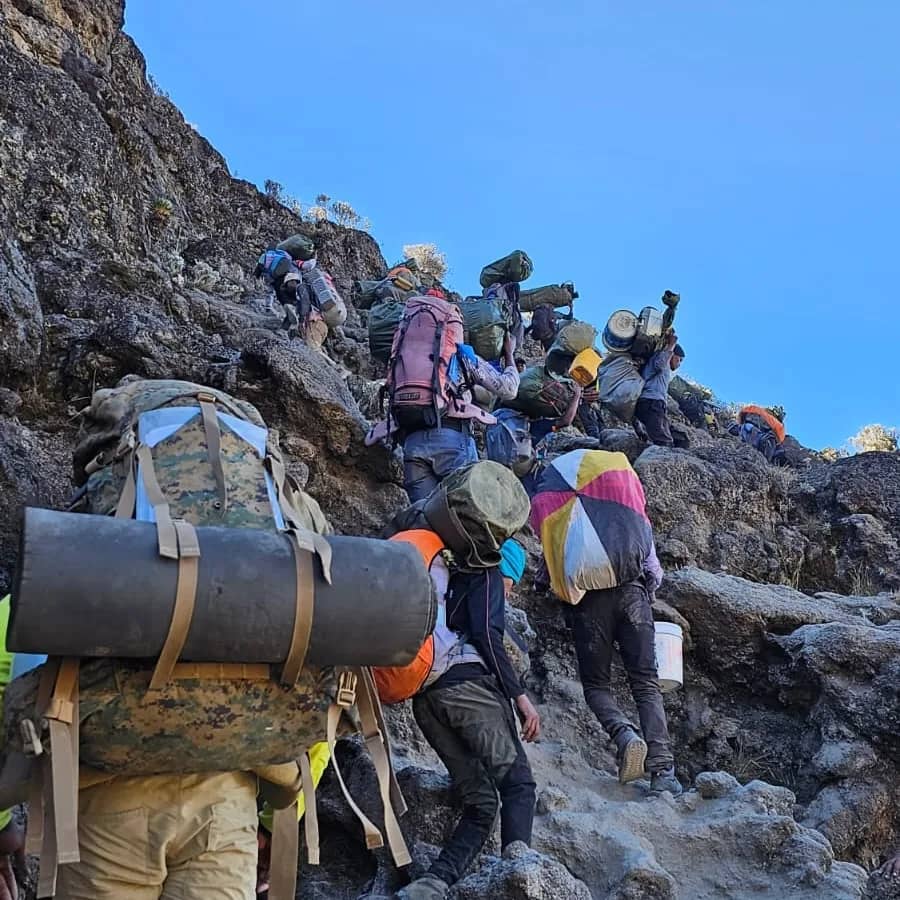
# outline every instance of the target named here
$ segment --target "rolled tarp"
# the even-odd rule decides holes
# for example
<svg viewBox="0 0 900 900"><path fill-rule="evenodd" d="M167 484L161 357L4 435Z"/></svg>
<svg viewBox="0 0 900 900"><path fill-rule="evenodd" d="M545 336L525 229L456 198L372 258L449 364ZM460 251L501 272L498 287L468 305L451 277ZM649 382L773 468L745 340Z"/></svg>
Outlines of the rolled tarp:
<svg viewBox="0 0 900 900"><path fill-rule="evenodd" d="M155 658L160 654L171 623L179 563L159 556L155 523L29 508L25 511L7 640L10 651L80 657ZM435 625L436 604L431 580L419 554L408 544L359 537L327 536L332 551L331 584L326 581L314 557L314 608L307 663L320 666L396 666L410 663ZM180 660L191 662L283 663L288 656L294 628L296 605L296 569L291 540L285 533L252 529L198 526L200 557L194 612Z"/></svg>
<svg viewBox="0 0 900 900"><path fill-rule="evenodd" d="M554 307L561 307L570 306L575 298L575 293L571 284L561 284L557 285L548 285L520 291L520 309L524 312L532 312L540 306L547 305Z"/></svg>

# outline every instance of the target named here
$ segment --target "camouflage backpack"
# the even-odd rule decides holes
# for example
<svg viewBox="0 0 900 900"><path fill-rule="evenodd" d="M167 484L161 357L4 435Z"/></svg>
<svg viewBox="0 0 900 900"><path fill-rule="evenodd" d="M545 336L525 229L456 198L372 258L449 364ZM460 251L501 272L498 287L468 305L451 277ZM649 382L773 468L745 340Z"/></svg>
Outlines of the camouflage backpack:
<svg viewBox="0 0 900 900"><path fill-rule="evenodd" d="M331 547L323 538L331 529L319 506L286 472L275 432L269 431L255 407L220 391L187 382L126 378L116 388L97 391L83 414L80 439L74 451L75 480L80 486L73 510L156 522L159 553L178 565L176 597L168 635L153 669L123 660L52 658L42 668L13 681L6 692L7 746L32 754L34 782L42 781L43 800L31 808L38 822L46 809L52 820L32 831L32 851L41 853L43 863L38 896L53 896L56 862L78 861L77 804L79 748L92 769L81 768L81 786L115 776L251 769L259 775L264 796L278 809L273 834L284 835L270 893L272 900L293 899L296 874L296 796L303 789L310 862L318 862L318 833L307 750L324 739L333 748L337 736L362 730L371 751L385 808L385 832L396 861L403 866L411 861L395 816L406 811L391 768L387 735L370 670L317 668L305 664L314 598L299 570L317 565L330 581ZM199 548L194 525L284 530L291 538L298 567L297 610L291 652L281 668L237 663L178 663L193 609ZM296 737L296 762L265 758L267 742L258 733L272 727L272 746ZM336 767L341 788L363 825L369 848L384 845L381 833L352 800ZM49 753L44 752L40 722L49 728Z"/></svg>

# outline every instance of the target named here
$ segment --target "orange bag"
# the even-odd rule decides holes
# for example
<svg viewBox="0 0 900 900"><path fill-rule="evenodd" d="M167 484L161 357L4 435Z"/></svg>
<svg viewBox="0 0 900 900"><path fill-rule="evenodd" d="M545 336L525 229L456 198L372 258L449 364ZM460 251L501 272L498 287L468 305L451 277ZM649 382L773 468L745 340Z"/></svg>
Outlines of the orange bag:
<svg viewBox="0 0 900 900"><path fill-rule="evenodd" d="M434 635L430 635L423 644L413 661L406 666L394 667L373 667L373 674L379 697L386 704L399 703L415 695L424 685L434 665L435 652ZM411 543L421 554L426 567L430 571L445 546L440 537L434 532L423 529L415 529L398 533L390 539Z"/></svg>
<svg viewBox="0 0 900 900"><path fill-rule="evenodd" d="M747 415L754 415L760 418L770 429L774 433L779 444L784 442L786 434L784 424L777 419L770 411L760 406L751 404L743 407L739 413L739 421L743 423Z"/></svg>

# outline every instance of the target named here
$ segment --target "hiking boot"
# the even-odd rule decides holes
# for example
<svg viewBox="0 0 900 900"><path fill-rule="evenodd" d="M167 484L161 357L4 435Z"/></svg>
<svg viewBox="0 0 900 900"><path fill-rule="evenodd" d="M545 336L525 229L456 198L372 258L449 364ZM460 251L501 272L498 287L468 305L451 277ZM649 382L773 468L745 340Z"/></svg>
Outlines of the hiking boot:
<svg viewBox="0 0 900 900"><path fill-rule="evenodd" d="M427 875L414 881L394 895L395 900L443 900L449 890L449 884L436 877L431 875Z"/></svg>
<svg viewBox="0 0 900 900"><path fill-rule="evenodd" d="M621 785L643 778L645 773L645 763L648 750L646 742L632 731L621 743L618 755L618 775Z"/></svg>
<svg viewBox="0 0 900 900"><path fill-rule="evenodd" d="M651 774L651 791L659 793L667 791L674 796L678 796L683 793L683 788L676 776L674 766L668 768Z"/></svg>

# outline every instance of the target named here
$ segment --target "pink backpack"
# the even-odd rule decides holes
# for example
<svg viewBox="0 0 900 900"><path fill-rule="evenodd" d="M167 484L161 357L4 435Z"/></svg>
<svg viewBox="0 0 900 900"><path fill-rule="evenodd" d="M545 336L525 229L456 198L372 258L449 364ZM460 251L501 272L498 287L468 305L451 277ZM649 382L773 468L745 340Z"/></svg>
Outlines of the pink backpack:
<svg viewBox="0 0 900 900"><path fill-rule="evenodd" d="M462 398L461 392L465 385L455 383L457 345L463 342L463 320L459 306L435 296L414 296L407 301L401 321L394 337L385 389L388 399L388 429L409 431L440 426L442 418L478 418L484 421L493 421L492 417ZM460 382L463 373L460 366Z"/></svg>

